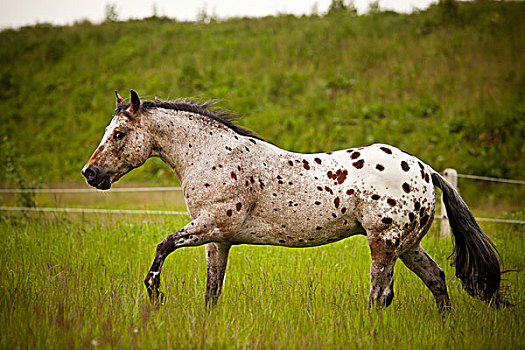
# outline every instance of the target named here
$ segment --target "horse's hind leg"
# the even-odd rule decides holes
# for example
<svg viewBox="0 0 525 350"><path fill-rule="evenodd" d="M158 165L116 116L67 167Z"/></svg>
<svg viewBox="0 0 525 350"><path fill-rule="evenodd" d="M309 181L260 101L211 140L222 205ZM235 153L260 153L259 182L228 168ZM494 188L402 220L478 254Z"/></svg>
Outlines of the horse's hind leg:
<svg viewBox="0 0 525 350"><path fill-rule="evenodd" d="M395 263L397 258L394 247L395 246L387 244L387 240L380 238L371 238L369 235L369 244L371 251L371 266L370 270L371 280L371 286L369 298L369 305L372 307L376 307L380 308L389 306L394 298L393 284L394 280L393 276Z"/></svg>
<svg viewBox="0 0 525 350"><path fill-rule="evenodd" d="M401 255L400 258L407 267L422 279L426 286L430 289L434 296L439 309L442 310L450 307L449 297L447 291L445 277L443 270L440 267L426 252L420 244L418 246Z"/></svg>
<svg viewBox="0 0 525 350"><path fill-rule="evenodd" d="M206 306L215 307L222 290L222 286L224 279L227 263L230 246L232 245L223 243L209 243L205 245L206 251L207 277L207 284L205 298Z"/></svg>

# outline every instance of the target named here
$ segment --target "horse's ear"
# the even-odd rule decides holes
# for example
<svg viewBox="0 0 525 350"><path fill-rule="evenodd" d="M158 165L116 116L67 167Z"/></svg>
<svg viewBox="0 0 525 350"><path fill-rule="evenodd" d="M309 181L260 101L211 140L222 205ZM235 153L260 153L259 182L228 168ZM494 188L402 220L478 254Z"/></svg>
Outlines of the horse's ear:
<svg viewBox="0 0 525 350"><path fill-rule="evenodd" d="M116 99L116 103L118 107L118 104L125 102L125 101L120 95L118 92L118 91L115 90Z"/></svg>
<svg viewBox="0 0 525 350"><path fill-rule="evenodd" d="M135 91L134 90L130 90L131 96L131 103L130 108L133 113L137 113L139 111L140 107L140 101L139 97Z"/></svg>

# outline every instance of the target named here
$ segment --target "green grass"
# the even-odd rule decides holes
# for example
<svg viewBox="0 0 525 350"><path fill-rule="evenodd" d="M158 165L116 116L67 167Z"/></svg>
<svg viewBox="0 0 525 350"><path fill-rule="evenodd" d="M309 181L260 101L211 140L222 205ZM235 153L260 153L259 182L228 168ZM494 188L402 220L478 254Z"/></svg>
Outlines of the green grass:
<svg viewBox="0 0 525 350"><path fill-rule="evenodd" d="M524 280L521 271L505 274L511 300L517 304L511 309L496 310L468 296L462 289L446 259L452 250L450 239L439 239L434 228L423 242L424 247L445 270L453 310L442 319L437 311L433 298L421 281L399 262L395 274L395 299L390 307L380 312L368 310L369 270L370 254L365 237L355 237L327 246L304 249L291 249L276 247L237 246L232 249L223 294L217 308L209 314L204 307L205 263L203 247L180 249L167 258L162 277L162 290L166 292L167 302L158 309L152 309L142 282L154 255L156 245L163 237L184 225L187 219L143 217L133 219L90 216L68 218L58 215L28 217L6 216L2 217L0 258L0 348L166 348L170 346L176 348L406 348L467 349L493 348L512 349L525 346L524 317ZM506 268L523 270L524 231L519 225L482 225L498 246Z"/></svg>
<svg viewBox="0 0 525 350"><path fill-rule="evenodd" d="M306 17L284 16L203 23L181 23L162 18L95 25L85 22L62 28L44 25L0 32L0 159L0 184L31 187L38 182L77 186L82 166L97 145L114 108L113 90L137 90L142 97L174 98L188 96L225 99L221 106L250 115L242 123L278 146L300 152L326 151L372 142L391 143L421 158L439 171L452 166L462 173L517 178L524 174L525 92L523 54L525 47L525 2L445 3L410 15L383 13L356 17L346 13ZM322 247L307 249L242 246L232 248L224 292L217 309L209 314L204 307L205 263L203 247L182 249L169 256L163 271L162 287L168 302L158 310L151 307L142 283L159 241L185 224L187 218L166 217L27 215L0 214L0 348L324 348L433 348L438 349L525 348L523 259L524 225L481 225L501 251L505 268L519 271L505 274L513 308L497 311L466 295L445 258L453 251L450 239L439 239L434 228L422 244L444 269L454 309L442 320L429 291L401 262L396 265L394 303L382 312L368 310L370 252L363 236ZM180 195L93 194L88 195L36 196L36 205L45 206L183 210ZM518 185L484 184L460 179L460 191L477 215L523 219L524 190ZM173 174L156 158L121 181L173 186ZM32 197L3 196L1 205L32 204Z"/></svg>

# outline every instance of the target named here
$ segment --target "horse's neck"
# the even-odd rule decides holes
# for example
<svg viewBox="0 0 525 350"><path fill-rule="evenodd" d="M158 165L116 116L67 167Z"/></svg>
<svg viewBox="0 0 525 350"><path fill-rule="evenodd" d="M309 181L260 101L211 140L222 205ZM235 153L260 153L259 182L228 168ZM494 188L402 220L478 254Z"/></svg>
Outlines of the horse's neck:
<svg viewBox="0 0 525 350"><path fill-rule="evenodd" d="M166 164L172 168L178 179L182 184L191 173L196 171L202 173L206 163L211 163L214 159L225 155L220 150L234 149L240 144L242 136L238 135L232 130L221 124L206 117L187 112L174 112L169 113L157 113L152 116L151 132L155 135L154 140L155 155L160 157Z"/></svg>

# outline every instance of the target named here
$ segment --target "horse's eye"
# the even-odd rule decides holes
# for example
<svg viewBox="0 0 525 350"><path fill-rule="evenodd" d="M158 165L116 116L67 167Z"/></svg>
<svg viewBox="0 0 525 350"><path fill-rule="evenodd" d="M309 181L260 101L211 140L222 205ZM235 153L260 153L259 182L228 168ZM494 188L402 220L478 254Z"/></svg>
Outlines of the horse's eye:
<svg viewBox="0 0 525 350"><path fill-rule="evenodd" d="M125 133L120 131L116 131L113 135L113 139L116 140L122 140L125 136L126 134Z"/></svg>

